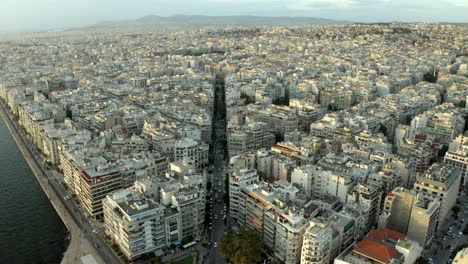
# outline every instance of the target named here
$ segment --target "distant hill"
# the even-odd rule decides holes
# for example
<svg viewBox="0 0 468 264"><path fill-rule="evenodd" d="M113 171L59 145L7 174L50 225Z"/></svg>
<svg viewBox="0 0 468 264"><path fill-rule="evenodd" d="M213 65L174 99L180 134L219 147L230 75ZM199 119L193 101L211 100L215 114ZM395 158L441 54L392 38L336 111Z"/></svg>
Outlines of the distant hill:
<svg viewBox="0 0 468 264"><path fill-rule="evenodd" d="M177 15L166 17L151 15L134 20L118 21L109 21L97 23L94 27L110 27L133 26L144 25L149 26L153 25L168 26L184 26L195 27L218 26L270 26L274 25L281 26L306 25L326 25L349 24L353 23L348 21L342 21L308 17L285 17L287 16L277 17L251 16L213 16L191 15Z"/></svg>

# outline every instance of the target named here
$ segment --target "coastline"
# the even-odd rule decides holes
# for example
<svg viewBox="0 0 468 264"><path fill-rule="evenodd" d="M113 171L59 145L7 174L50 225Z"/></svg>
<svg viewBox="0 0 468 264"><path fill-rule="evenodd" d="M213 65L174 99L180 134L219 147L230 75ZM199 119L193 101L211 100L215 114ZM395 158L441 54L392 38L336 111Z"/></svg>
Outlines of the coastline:
<svg viewBox="0 0 468 264"><path fill-rule="evenodd" d="M106 263L101 258L91 242L90 243L83 231L79 220L74 215L70 213L70 209L51 182L54 181L44 171L38 161L27 147L25 142L28 142L18 131L13 122L12 114L6 106L3 100L0 99L0 114L4 121L11 135L40 186L67 229L67 241L69 242L63 255L61 264L81 263L80 257L87 255L93 256L98 263Z"/></svg>

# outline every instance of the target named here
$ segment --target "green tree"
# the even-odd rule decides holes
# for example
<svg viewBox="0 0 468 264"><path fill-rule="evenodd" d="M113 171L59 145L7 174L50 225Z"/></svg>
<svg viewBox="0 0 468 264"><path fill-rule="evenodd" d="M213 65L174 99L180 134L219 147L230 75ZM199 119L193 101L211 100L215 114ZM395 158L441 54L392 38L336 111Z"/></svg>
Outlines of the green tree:
<svg viewBox="0 0 468 264"><path fill-rule="evenodd" d="M275 99L272 101L272 104L279 105L289 105L289 101L286 97L283 97Z"/></svg>
<svg viewBox="0 0 468 264"><path fill-rule="evenodd" d="M445 145L439 150L438 155L440 157L444 157L448 150L448 146L446 145Z"/></svg>
<svg viewBox="0 0 468 264"><path fill-rule="evenodd" d="M236 234L230 229L227 234L223 238L219 250L223 257L230 260L236 264L242 264L250 262L259 262L261 255L261 243L257 235L253 232L241 227L238 234Z"/></svg>
<svg viewBox="0 0 468 264"><path fill-rule="evenodd" d="M427 264L430 262L425 258L422 257L418 259L417 264Z"/></svg>
<svg viewBox="0 0 468 264"><path fill-rule="evenodd" d="M245 104L247 105L253 103L255 103L255 98L248 95L244 93L241 93L240 97L244 99L245 99Z"/></svg>
<svg viewBox="0 0 468 264"><path fill-rule="evenodd" d="M380 124L379 128L379 132L383 134L385 136L387 136L387 127L385 126L386 125Z"/></svg>
<svg viewBox="0 0 468 264"><path fill-rule="evenodd" d="M228 206L229 204L229 176L228 176L229 174L227 173L225 178L224 183L225 190L223 196L224 201Z"/></svg>
<svg viewBox="0 0 468 264"><path fill-rule="evenodd" d="M182 242L182 245L184 245L188 243L193 241L194 240L193 236L190 235L190 236L183 238L181 242Z"/></svg>
<svg viewBox="0 0 468 264"><path fill-rule="evenodd" d="M212 187L212 183L213 182L209 181L207 183L206 189L207 187L207 191L210 191Z"/></svg>
<svg viewBox="0 0 468 264"><path fill-rule="evenodd" d="M160 256L156 256L153 260L153 263L156 264L162 264L162 260Z"/></svg>
<svg viewBox="0 0 468 264"><path fill-rule="evenodd" d="M437 79L437 75L435 75L432 73L426 73L425 75L424 73L423 79L424 81L432 83L436 83Z"/></svg>
<svg viewBox="0 0 468 264"><path fill-rule="evenodd" d="M455 213L453 214L458 214L460 211L461 210L459 206L455 206L451 208L453 209L451 210Z"/></svg>

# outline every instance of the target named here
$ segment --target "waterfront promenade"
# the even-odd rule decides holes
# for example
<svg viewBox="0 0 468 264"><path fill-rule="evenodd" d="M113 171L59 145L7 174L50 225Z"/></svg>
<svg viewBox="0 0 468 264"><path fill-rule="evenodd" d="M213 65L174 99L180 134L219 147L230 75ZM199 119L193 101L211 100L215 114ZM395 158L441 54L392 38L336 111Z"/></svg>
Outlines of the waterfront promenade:
<svg viewBox="0 0 468 264"><path fill-rule="evenodd" d="M82 263L80 258L88 255L92 256L98 264L121 263L104 241L99 235L93 232L94 228L90 224L81 214L79 209L72 200L65 199L67 194L62 185L61 180L54 177L52 171L45 169L42 164L41 156L27 138L22 129L18 127L18 123L13 119L11 114L3 101L0 100L0 112L11 134L43 190L60 217L67 228L70 236L70 243L63 257L62 264L69 264Z"/></svg>

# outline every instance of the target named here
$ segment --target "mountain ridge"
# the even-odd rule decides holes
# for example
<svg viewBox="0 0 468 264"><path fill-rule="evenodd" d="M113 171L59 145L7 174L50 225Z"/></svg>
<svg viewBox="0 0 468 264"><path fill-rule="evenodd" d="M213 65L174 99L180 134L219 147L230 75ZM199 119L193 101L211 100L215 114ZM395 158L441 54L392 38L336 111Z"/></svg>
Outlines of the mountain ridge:
<svg viewBox="0 0 468 264"><path fill-rule="evenodd" d="M162 25L171 26L184 25L188 24L195 27L212 26L252 26L291 25L327 25L350 24L354 22L342 20L337 20L309 17L274 16L251 16L247 15L231 16L218 16L194 15L176 14L178 15L167 16L149 15L132 20L112 21L104 21L94 24L93 27L99 27L103 26L107 27L124 26L147 25Z"/></svg>

